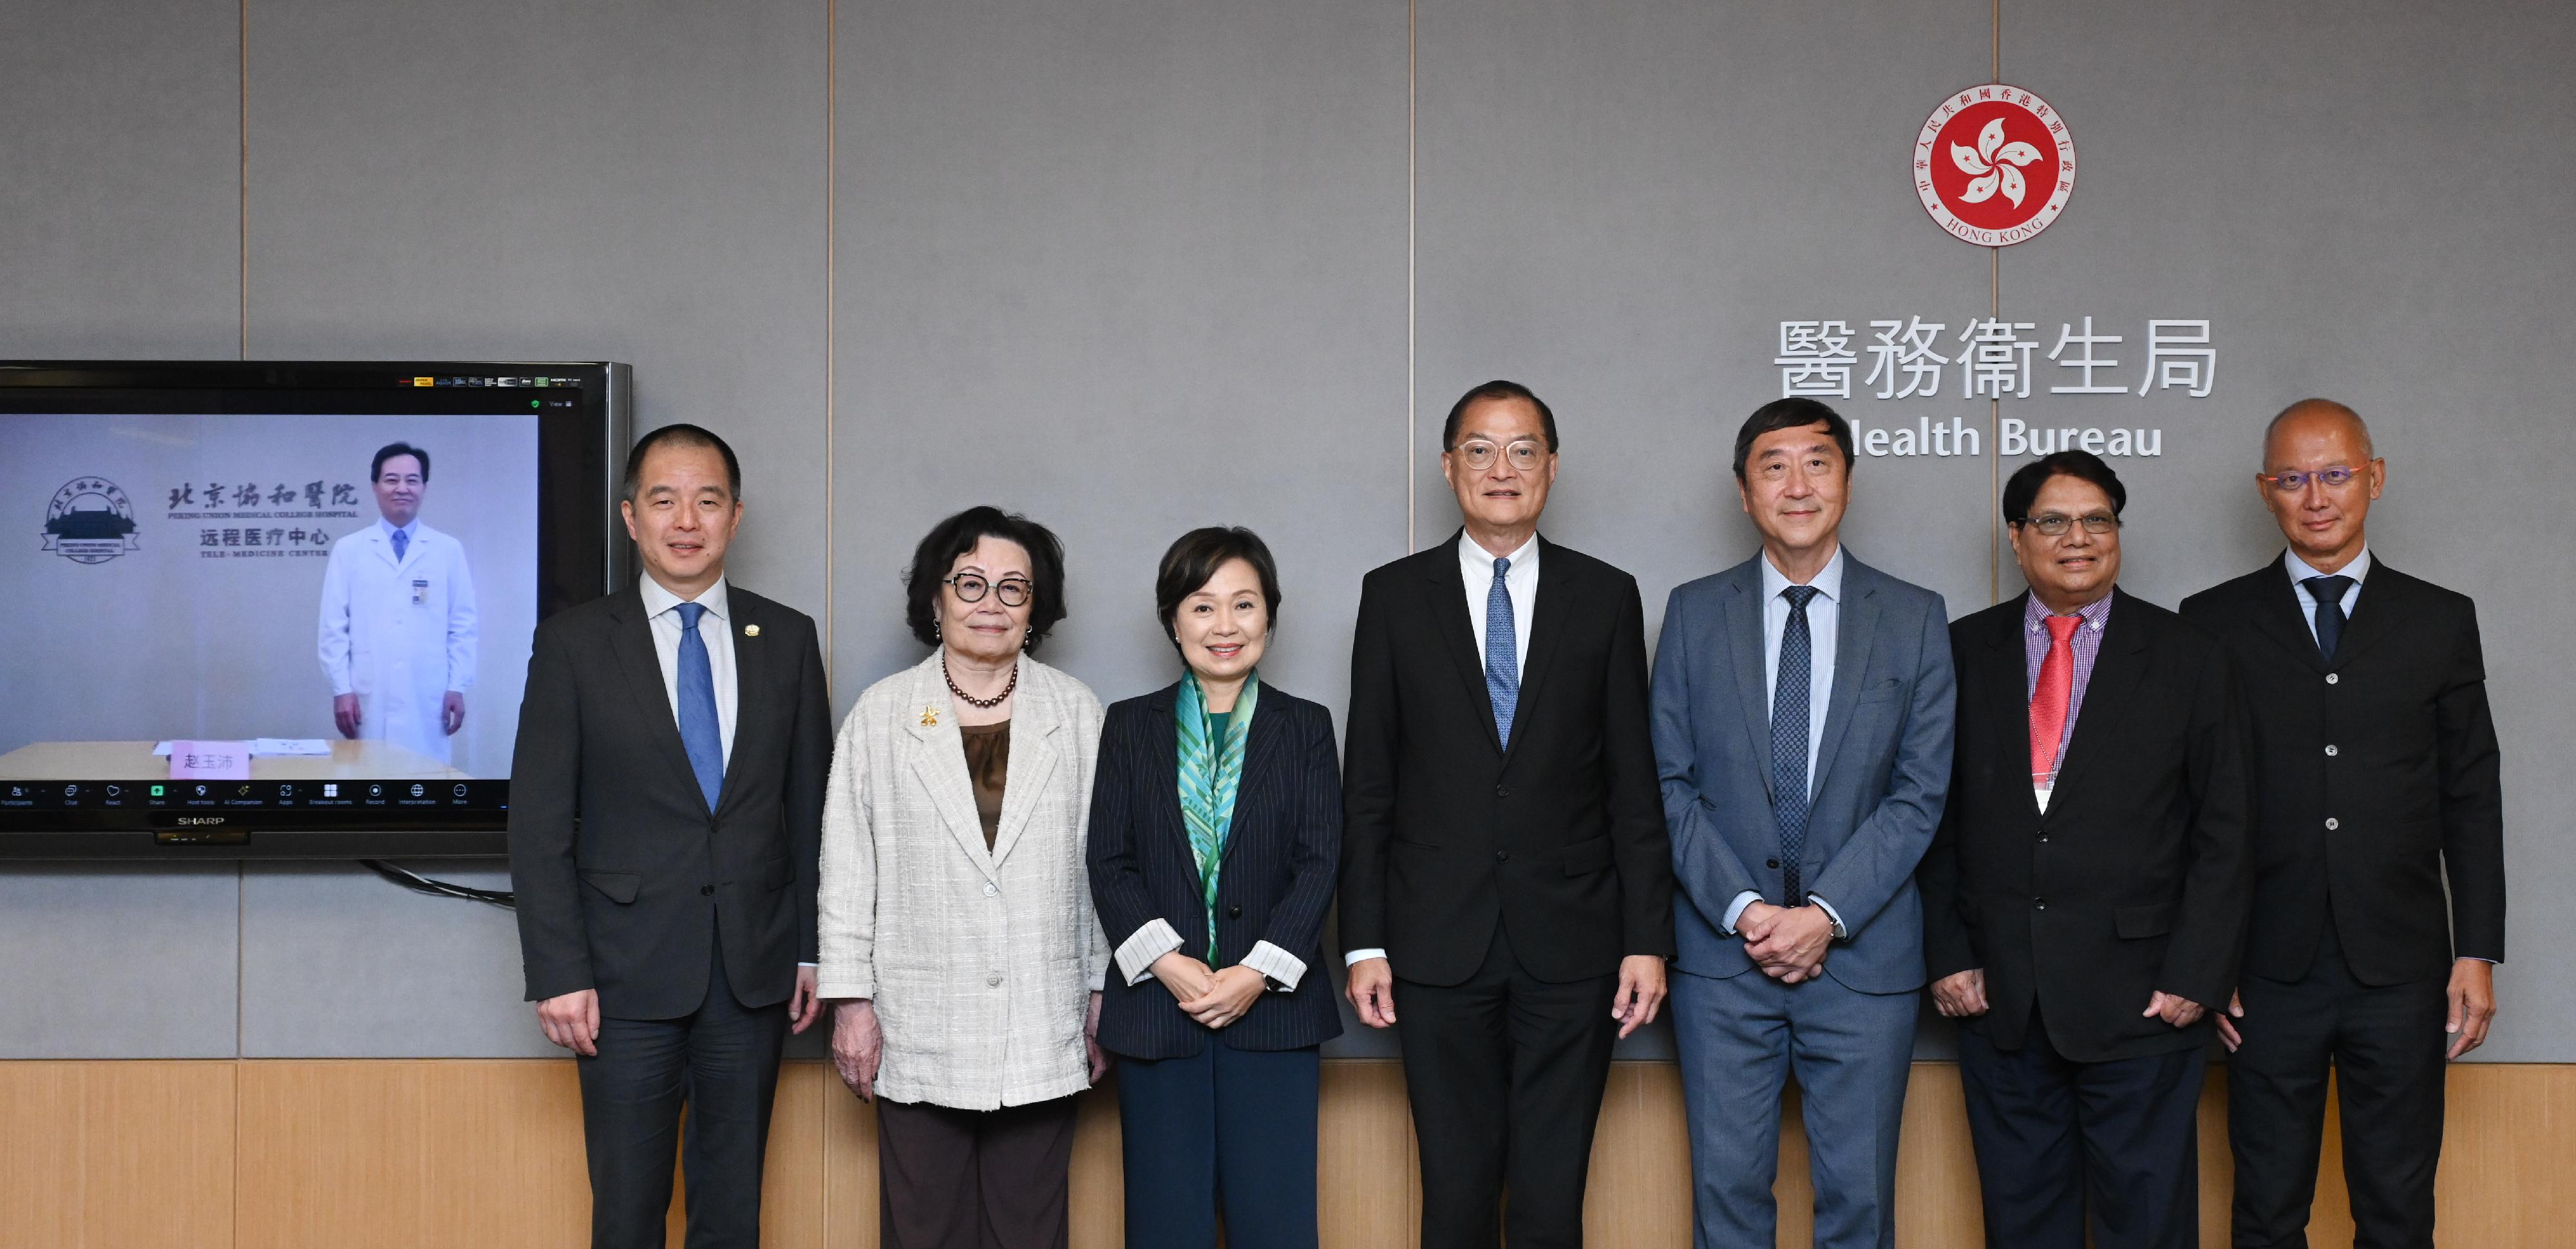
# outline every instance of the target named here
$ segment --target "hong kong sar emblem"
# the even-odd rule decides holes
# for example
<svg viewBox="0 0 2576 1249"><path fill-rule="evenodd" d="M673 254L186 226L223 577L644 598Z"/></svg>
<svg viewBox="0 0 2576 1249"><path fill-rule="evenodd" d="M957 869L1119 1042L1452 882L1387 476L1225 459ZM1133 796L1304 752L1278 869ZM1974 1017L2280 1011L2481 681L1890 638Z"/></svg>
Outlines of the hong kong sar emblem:
<svg viewBox="0 0 2576 1249"><path fill-rule="evenodd" d="M2043 99L2021 87L1993 84L1966 89L1943 100L1924 122L1913 151L1913 173L1921 203L1936 223L1958 239L1997 248L2025 241L2047 229L2063 211L2076 181L2075 147L2064 119Z"/></svg>
<svg viewBox="0 0 2576 1249"><path fill-rule="evenodd" d="M138 548L133 510L125 493L116 485L96 476L76 478L64 485L50 501L42 534L42 548L81 564L99 564Z"/></svg>

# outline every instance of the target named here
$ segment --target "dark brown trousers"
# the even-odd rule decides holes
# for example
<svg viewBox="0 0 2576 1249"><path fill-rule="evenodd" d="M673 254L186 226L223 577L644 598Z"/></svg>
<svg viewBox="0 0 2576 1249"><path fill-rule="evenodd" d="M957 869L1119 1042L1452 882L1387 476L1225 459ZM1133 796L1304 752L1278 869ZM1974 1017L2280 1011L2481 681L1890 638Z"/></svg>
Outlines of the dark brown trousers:
<svg viewBox="0 0 2576 1249"><path fill-rule="evenodd" d="M1070 1160L1076 1125L1075 1098L1068 1097L992 1111L959 1110L925 1103L878 1101L881 1249L1066 1249L1069 1243L1068 1189Z"/></svg>

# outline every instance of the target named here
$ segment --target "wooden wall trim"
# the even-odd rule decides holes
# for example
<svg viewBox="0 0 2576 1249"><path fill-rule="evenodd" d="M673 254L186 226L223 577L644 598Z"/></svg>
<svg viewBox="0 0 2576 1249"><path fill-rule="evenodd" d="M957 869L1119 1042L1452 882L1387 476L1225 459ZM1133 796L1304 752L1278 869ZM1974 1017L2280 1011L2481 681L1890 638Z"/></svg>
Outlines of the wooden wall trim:
<svg viewBox="0 0 2576 1249"><path fill-rule="evenodd" d="M583 1241L588 1208L576 1081L566 1060L0 1061L0 1249L166 1249L170 1246L321 1249L357 1244L398 1249L545 1249ZM2442 1241L2505 1249L2563 1244L2576 1201L2576 1065L2472 1064L2452 1068L2440 1197ZM782 1075L767 1186L764 1245L779 1249L875 1249L875 1119L820 1062L791 1062ZM1414 1148L1400 1065L1386 1060L1335 1060L1324 1065L1319 1168L1324 1244L1358 1249L1413 1245L1418 1208ZM1641 1061L1615 1067L1596 1142L1586 1226L1594 1243L1626 1247L1689 1244L1688 1152L1675 1066ZM1984 1238L1955 1065L1918 1062L1909 1091L1899 1176L1899 1222L1907 1249L1973 1249ZM1085 1098L1073 1177L1076 1247L1111 1249L1123 1238L1115 1098L1104 1088ZM2213 1070L2202 1106L2202 1222L2206 1243L2225 1244L2229 1189L2223 1072ZM1794 1088L1783 1104L1780 1244L1805 1245L1811 1232L1805 1146ZM2349 1245L2352 1233L2331 1110L2312 1243Z"/></svg>

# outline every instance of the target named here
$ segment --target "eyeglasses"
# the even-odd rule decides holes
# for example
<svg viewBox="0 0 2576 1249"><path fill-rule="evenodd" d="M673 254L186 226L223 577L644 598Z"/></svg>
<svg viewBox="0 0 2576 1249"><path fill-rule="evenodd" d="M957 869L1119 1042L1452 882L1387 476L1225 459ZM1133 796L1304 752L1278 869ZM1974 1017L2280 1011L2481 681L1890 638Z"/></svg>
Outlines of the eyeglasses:
<svg viewBox="0 0 2576 1249"><path fill-rule="evenodd" d="M951 587L960 602L975 603L986 597L988 589L994 592L1003 606L1015 608L1026 605L1034 594L1030 582L1014 578L994 583L972 574L958 574L945 579L940 583Z"/></svg>
<svg viewBox="0 0 2576 1249"><path fill-rule="evenodd" d="M2281 493L2296 493L2306 488L2312 481L2329 488L2343 487L2362 475L2360 471L2346 466L2338 465L2314 471L2289 470L2276 474L2257 474L2259 479Z"/></svg>
<svg viewBox="0 0 2576 1249"><path fill-rule="evenodd" d="M2086 533L2097 535L2110 533L2121 526L2121 520L2113 515L2101 513L2088 514L2079 518L2051 513L2022 518L2014 523L2025 525L2046 536L2054 537L2066 534L2072 526L2080 524Z"/></svg>
<svg viewBox="0 0 2576 1249"><path fill-rule="evenodd" d="M1517 440L1502 448L1483 438L1459 443L1452 451L1469 471L1484 471L1494 464L1498 454L1507 457L1515 471L1534 472L1547 452L1543 441L1529 439Z"/></svg>

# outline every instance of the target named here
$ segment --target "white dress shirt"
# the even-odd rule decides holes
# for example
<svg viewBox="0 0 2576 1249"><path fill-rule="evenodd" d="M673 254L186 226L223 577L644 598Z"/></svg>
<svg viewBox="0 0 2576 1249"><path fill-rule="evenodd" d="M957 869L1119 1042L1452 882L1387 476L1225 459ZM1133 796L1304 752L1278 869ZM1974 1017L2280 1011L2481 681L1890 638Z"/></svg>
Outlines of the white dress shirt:
<svg viewBox="0 0 2576 1249"><path fill-rule="evenodd" d="M1536 532L1508 557L1511 563L1503 579L1513 610L1516 682L1525 666L1530 643L1539 572L1540 546ZM1467 610L1480 663L1485 655L1488 631L1487 606L1494 577L1494 556L1463 531L1457 545ZM1387 957L1382 947L1347 951L1346 966L1366 959Z"/></svg>
<svg viewBox="0 0 2576 1249"><path fill-rule="evenodd" d="M708 652L718 719L723 764L729 767L737 720L738 693L727 582L721 577L694 600L706 607L698 630ZM678 608L684 601L647 574L640 579L640 591L648 617L661 674L676 723L679 715L678 662L684 627Z"/></svg>
<svg viewBox="0 0 2576 1249"><path fill-rule="evenodd" d="M1807 584L1817 591L1805 608L1810 636L1810 662L1807 782L1811 798L1819 779L1815 774L1833 686L1838 635L1839 612L1845 561L1838 544L1833 556ZM1785 591L1795 583L1775 567L1766 553L1759 566L1763 595L1764 667L1768 696L1764 713L1767 721L1776 696L1781 645L1793 610ZM1754 891L1743 891L1730 903L1720 928L1731 935L1736 931L1743 909L1762 898ZM1808 897L1825 911L1838 937L1846 934L1838 913L1812 893Z"/></svg>
<svg viewBox="0 0 2576 1249"><path fill-rule="evenodd" d="M2294 594L2313 639L2315 635L2316 600L2302 583L2306 579L2325 575L2299 558L2294 551L2284 551L2285 567L2293 588ZM2340 600L2341 611L2349 622L2373 561L2366 547L2346 566L2336 574L2353 578Z"/></svg>

